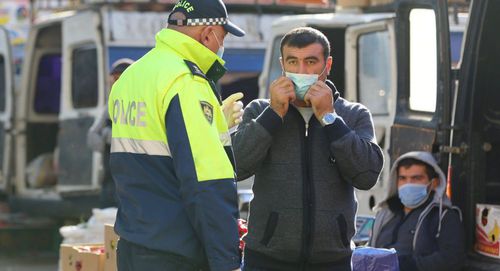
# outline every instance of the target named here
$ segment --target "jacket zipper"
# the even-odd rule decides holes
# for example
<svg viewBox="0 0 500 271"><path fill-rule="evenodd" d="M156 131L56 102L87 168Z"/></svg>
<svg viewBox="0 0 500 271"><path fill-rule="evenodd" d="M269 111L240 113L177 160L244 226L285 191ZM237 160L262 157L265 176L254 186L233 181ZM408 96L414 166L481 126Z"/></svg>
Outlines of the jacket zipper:
<svg viewBox="0 0 500 271"><path fill-rule="evenodd" d="M303 169L303 227L304 236L303 234L302 251L302 264L301 269L306 271L309 257L310 257L310 252L312 229L312 224L311 220L312 216L312 187L310 183L309 156L309 145L310 145L308 133L309 124L307 121L305 124L304 142Z"/></svg>

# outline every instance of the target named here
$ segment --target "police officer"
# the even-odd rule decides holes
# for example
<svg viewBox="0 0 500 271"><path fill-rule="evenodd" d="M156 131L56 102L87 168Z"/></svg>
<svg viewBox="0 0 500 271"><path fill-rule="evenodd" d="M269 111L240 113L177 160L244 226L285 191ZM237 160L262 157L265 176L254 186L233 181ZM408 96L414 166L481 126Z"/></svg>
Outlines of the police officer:
<svg viewBox="0 0 500 271"><path fill-rule="evenodd" d="M120 237L117 262L119 271L130 270L206 270L219 271L240 269L237 222L238 212L231 143L226 120L221 105L220 96L214 84L224 74L223 43L227 33L243 37L244 31L228 21L226 8L221 0L181 0L174 7L168 19L168 27L157 33L155 47L128 69L114 85L109 98L109 111L113 124L110 162L112 175L115 180L119 205L115 226L115 230Z"/></svg>

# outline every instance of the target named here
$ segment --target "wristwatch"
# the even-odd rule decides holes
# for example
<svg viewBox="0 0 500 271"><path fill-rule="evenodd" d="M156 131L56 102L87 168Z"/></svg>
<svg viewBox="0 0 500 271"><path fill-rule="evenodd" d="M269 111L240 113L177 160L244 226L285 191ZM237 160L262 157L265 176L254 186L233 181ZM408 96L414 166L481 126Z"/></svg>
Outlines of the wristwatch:
<svg viewBox="0 0 500 271"><path fill-rule="evenodd" d="M330 112L332 113L327 113L322 117L321 122L322 126L324 126L328 125L333 124L333 123L339 116L334 112Z"/></svg>

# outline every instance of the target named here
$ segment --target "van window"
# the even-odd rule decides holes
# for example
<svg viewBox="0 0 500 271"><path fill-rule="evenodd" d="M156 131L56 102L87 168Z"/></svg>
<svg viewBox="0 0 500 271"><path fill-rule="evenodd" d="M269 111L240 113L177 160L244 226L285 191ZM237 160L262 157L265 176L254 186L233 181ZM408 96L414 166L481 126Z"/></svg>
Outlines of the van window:
<svg viewBox="0 0 500 271"><path fill-rule="evenodd" d="M463 37L463 31L450 31L450 48L452 67L457 67L460 60L462 43Z"/></svg>
<svg viewBox="0 0 500 271"><path fill-rule="evenodd" d="M389 114L388 101L388 97L390 97L391 87L391 81L392 67L390 64L390 48L389 35L388 31L379 31L360 35L358 41L358 77L358 95L360 102L369 108L373 115L385 115Z"/></svg>
<svg viewBox="0 0 500 271"><path fill-rule="evenodd" d="M4 112L5 111L6 91L6 73L5 75L6 69L6 65L4 57L1 54L0 57L0 112Z"/></svg>
<svg viewBox="0 0 500 271"><path fill-rule="evenodd" d="M72 101L74 108L84 108L97 106L98 98L98 68L97 49L93 46L87 46L80 48L74 50L72 54L72 80L71 85Z"/></svg>
<svg viewBox="0 0 500 271"><path fill-rule="evenodd" d="M36 113L45 114L59 114L61 86L61 55L57 54L48 54L41 57L38 67L37 74L35 94L34 107Z"/></svg>
<svg viewBox="0 0 500 271"><path fill-rule="evenodd" d="M269 70L267 86L268 90L267 91L269 96L269 88L270 84L280 76L282 75L282 67L280 61L281 54L280 49L280 45L282 37L283 36L278 36L273 40L273 45L271 57L270 62L271 60L270 70Z"/></svg>
<svg viewBox="0 0 500 271"><path fill-rule="evenodd" d="M436 17L434 10L426 9L413 9L410 13L410 94L410 110L429 112L434 112L436 107L437 91L437 53L436 30Z"/></svg>

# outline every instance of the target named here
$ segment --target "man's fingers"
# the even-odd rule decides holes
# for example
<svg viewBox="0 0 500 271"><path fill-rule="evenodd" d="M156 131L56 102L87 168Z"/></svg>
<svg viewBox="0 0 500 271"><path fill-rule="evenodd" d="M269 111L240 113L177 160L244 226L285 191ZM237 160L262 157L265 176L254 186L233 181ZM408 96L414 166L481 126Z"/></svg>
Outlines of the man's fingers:
<svg viewBox="0 0 500 271"><path fill-rule="evenodd" d="M242 117L244 112L245 111L242 110L235 112L232 114L233 118L236 118L234 119Z"/></svg>
<svg viewBox="0 0 500 271"><path fill-rule="evenodd" d="M234 121L235 125L241 123L243 114L243 111L239 111L241 112L237 112L233 114Z"/></svg>
<svg viewBox="0 0 500 271"><path fill-rule="evenodd" d="M235 93L226 98L223 102L223 105L230 104L231 104L243 98L244 96L245 95L241 92L236 92L238 93Z"/></svg>
<svg viewBox="0 0 500 271"><path fill-rule="evenodd" d="M282 87L291 88L289 87L293 88L293 81L290 79L286 77L282 77L277 80L277 84L278 84Z"/></svg>
<svg viewBox="0 0 500 271"><path fill-rule="evenodd" d="M233 106L233 111L238 111L242 110L243 106L243 103L240 101L238 101L234 103Z"/></svg>
<svg viewBox="0 0 500 271"><path fill-rule="evenodd" d="M296 95L292 88L291 92L290 89L287 93L288 98L288 102L292 102L296 100Z"/></svg>
<svg viewBox="0 0 500 271"><path fill-rule="evenodd" d="M322 92L322 87L316 84L315 84L313 85L309 88L308 94L309 93L313 96L318 96L316 95Z"/></svg>
<svg viewBox="0 0 500 271"><path fill-rule="evenodd" d="M292 81L288 78L283 76L281 76L279 77L270 84L273 85L280 85L286 82Z"/></svg>
<svg viewBox="0 0 500 271"><path fill-rule="evenodd" d="M310 100L313 95L313 92L311 88L306 92L306 94L304 96L304 102L309 105L310 104Z"/></svg>

